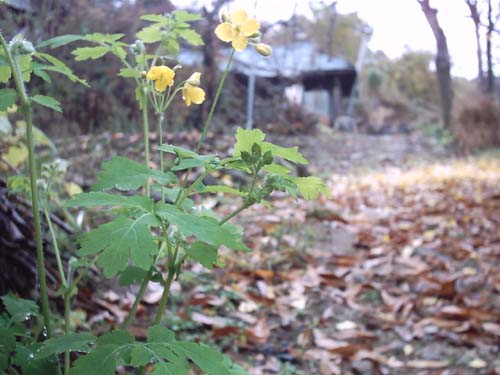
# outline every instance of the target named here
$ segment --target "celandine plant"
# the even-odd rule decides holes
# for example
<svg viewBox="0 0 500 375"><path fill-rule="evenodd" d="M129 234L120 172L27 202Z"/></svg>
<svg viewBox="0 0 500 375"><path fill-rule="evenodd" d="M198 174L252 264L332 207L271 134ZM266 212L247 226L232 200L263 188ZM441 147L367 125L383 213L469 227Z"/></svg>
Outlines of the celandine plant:
<svg viewBox="0 0 500 375"><path fill-rule="evenodd" d="M67 207L100 207L110 209L115 218L79 237L79 259L70 263L70 271L66 274L61 266L61 293L65 302L65 333L54 337L50 328L50 314L43 270L43 252L40 236L37 194L33 189L33 203L39 258L41 304L43 315L39 319L47 329L48 339L38 343L23 327L26 316L37 315L37 306L31 302L7 296L3 298L7 311L0 323L0 369L8 374L30 374L113 375L119 365L129 373L163 375L188 375L192 366L210 375L239 375L248 373L215 349L202 344L177 340L173 332L160 324L166 309L171 283L181 273L185 261L198 262L209 269L218 264L217 253L221 246L238 251L251 251L243 242L243 231L229 222L238 214L255 204L263 202L275 191L286 191L296 198L315 199L321 192L329 194L323 182L315 177L293 177L290 168L280 163L280 159L288 161L287 165L308 163L296 147L285 148L265 141L265 134L259 130L237 129L233 155L222 160L216 154L200 155L199 151L206 135L234 54L252 45L263 57L271 54L271 47L260 42L259 22L247 16L246 11L235 11L216 28L215 33L222 41L231 43L232 51L220 81L196 149L191 150L164 143L162 138L170 104L180 96L187 106L201 104L205 99L200 72L193 72L187 80L176 83L176 72L181 68L175 61L181 37L194 46L202 44L202 39L189 25L200 17L182 10L168 15L148 15L141 18L152 23L137 33L138 40L129 45L121 41L122 34L66 35L49 40L40 46L53 48L79 40L87 41L96 45L73 50L76 60L96 59L108 53L114 54L123 64L120 75L135 80L138 105L142 109L145 146L145 163L118 156L104 163L91 192L79 194L67 203ZM97 338L90 333L71 333L69 327L70 297L76 293L78 282L95 263L108 278L119 276L121 285L141 284L128 316L121 327ZM135 318L137 308L150 281L161 282L163 292L153 324L148 330L146 342L137 341L127 329ZM214 213L200 210L195 204L196 196L220 192L236 195L242 204L226 217L217 217ZM2 40L4 51L15 80L24 115L30 124L30 106L32 101L55 108L55 102L28 97L20 78L18 54ZM250 175L250 184L240 190L222 185L205 185L205 177L212 173L234 169ZM160 169L150 168L149 121L148 108L153 108L160 137ZM34 164L30 164L32 189L36 179ZM84 353L72 363L69 352ZM161 200L155 201L152 197L151 191L160 191ZM167 169L164 154L170 154L173 161ZM47 55L36 52L35 56L54 63ZM199 170L198 177L191 181L190 176L193 169ZM64 366L61 370L59 356L63 354ZM30 155L35 155L31 141ZM8 104L13 104L17 99L10 98Z"/></svg>

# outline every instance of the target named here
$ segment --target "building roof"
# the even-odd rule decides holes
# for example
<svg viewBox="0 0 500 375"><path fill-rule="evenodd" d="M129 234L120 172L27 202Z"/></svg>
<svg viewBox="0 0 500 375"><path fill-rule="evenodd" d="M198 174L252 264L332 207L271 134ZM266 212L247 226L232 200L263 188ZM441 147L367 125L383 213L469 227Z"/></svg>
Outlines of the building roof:
<svg viewBox="0 0 500 375"><path fill-rule="evenodd" d="M316 52L315 47L312 43L306 42L297 42L290 45L285 45L273 47L273 51L271 55L267 57L262 57L256 52L254 48L248 48L243 51L236 54L232 70L241 73L249 75L253 73L258 76L265 77L273 77L278 76L292 78L292 79L315 73L337 72L346 71L355 72L354 66L344 59L339 57L331 57L326 54Z"/></svg>

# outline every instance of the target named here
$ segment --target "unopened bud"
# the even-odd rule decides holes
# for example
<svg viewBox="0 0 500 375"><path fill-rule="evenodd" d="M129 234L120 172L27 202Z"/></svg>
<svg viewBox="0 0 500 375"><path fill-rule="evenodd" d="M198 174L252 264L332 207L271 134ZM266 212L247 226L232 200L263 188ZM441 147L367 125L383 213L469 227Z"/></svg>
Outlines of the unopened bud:
<svg viewBox="0 0 500 375"><path fill-rule="evenodd" d="M130 46L130 51L134 54L139 55L137 54L142 54L145 50L145 48L144 44L142 40L137 40L132 44Z"/></svg>
<svg viewBox="0 0 500 375"><path fill-rule="evenodd" d="M272 51L271 45L270 47L269 45L262 43L257 43L259 44L255 45L255 49L259 54L263 56L267 56L271 55Z"/></svg>
<svg viewBox="0 0 500 375"><path fill-rule="evenodd" d="M11 51L15 54L23 55L27 54L31 55L35 52L35 48L34 48L33 44L25 39L20 35L12 39L11 43L10 41Z"/></svg>
<svg viewBox="0 0 500 375"><path fill-rule="evenodd" d="M198 86L200 85L201 73L199 72L194 72L187 81L187 83L193 86Z"/></svg>
<svg viewBox="0 0 500 375"><path fill-rule="evenodd" d="M147 74L147 72L143 70L142 72L141 70L141 78L146 78Z"/></svg>

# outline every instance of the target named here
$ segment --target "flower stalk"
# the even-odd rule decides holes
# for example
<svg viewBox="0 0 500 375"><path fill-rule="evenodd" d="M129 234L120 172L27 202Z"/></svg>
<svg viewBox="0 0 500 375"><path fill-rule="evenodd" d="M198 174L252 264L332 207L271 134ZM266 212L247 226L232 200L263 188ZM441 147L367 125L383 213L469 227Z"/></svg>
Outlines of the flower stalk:
<svg viewBox="0 0 500 375"><path fill-rule="evenodd" d="M40 292L41 308L48 339L52 336L52 329L50 317L50 311L47 288L44 259L44 253L42 241L39 198L36 182L37 176L35 157L31 103L27 93L17 61L13 56L6 42L2 33L0 31L0 42L4 50L7 61L11 69L16 88L21 101L21 109L26 122L26 134L28 149L28 160L30 175L32 210L34 220L38 276Z"/></svg>

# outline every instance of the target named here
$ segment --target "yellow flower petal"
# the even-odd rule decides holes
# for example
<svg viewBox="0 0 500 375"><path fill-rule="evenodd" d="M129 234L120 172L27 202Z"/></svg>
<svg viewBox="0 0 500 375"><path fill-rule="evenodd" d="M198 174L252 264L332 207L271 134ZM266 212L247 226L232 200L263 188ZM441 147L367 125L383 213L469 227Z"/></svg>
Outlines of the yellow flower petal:
<svg viewBox="0 0 500 375"><path fill-rule="evenodd" d="M236 25L239 26L243 24L248 18L247 12L244 10L236 10L231 13L231 22Z"/></svg>
<svg viewBox="0 0 500 375"><path fill-rule="evenodd" d="M187 83L183 89L183 97L185 101L187 106L191 106L191 103L200 104L205 100L205 94L204 90L198 87L194 87L188 84Z"/></svg>
<svg viewBox="0 0 500 375"><path fill-rule="evenodd" d="M255 34L259 31L260 27L260 22L255 19L248 19L239 27L240 31L246 36L248 37Z"/></svg>
<svg viewBox="0 0 500 375"><path fill-rule="evenodd" d="M219 39L225 42L231 42L233 39L234 35L234 31L233 27L230 23L226 22L225 22L218 25L215 30L215 33Z"/></svg>
<svg viewBox="0 0 500 375"><path fill-rule="evenodd" d="M246 36L242 33L238 33L235 37L232 42L232 47L237 51L243 51L246 47L248 45L248 41Z"/></svg>
<svg viewBox="0 0 500 375"><path fill-rule="evenodd" d="M147 74L146 77L148 80L155 80L160 78L161 74L161 70L159 66L155 66L151 68Z"/></svg>
<svg viewBox="0 0 500 375"><path fill-rule="evenodd" d="M155 81L155 88L160 92L164 92L167 86L172 86L175 74L175 72L170 68L166 66L155 66L150 69L146 76L147 79Z"/></svg>

